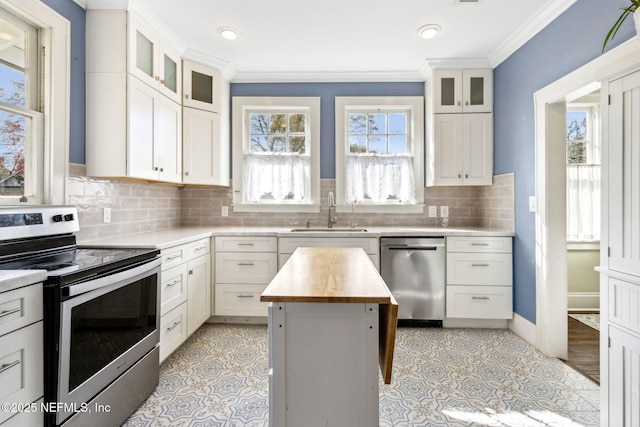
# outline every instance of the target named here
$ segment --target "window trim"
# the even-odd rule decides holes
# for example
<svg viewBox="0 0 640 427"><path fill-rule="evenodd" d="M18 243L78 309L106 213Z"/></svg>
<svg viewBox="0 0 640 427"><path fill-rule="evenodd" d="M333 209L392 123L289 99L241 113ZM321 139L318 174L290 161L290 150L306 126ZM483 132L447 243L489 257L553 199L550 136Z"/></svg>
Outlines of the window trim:
<svg viewBox="0 0 640 427"><path fill-rule="evenodd" d="M320 209L320 112L321 97L249 97L233 96L232 101L232 143L233 149L232 153L233 175L233 212L251 212L318 213ZM310 193L310 203L285 203L269 204L265 203L247 204L243 203L243 159L245 141L248 136L246 126L247 121L245 116L247 111L259 109L266 110L274 110L279 108L283 109L300 108L308 109L309 121Z"/></svg>
<svg viewBox="0 0 640 427"><path fill-rule="evenodd" d="M365 97L335 97L335 159L336 181L336 212L345 212L368 213L409 213L420 214L424 213L424 146L425 142L424 135L424 96L369 96ZM345 200L345 190L346 176L345 171L347 142L347 114L351 111L360 108L369 110L374 107L405 108L411 111L411 116L408 124L410 128L410 140L411 152L414 158L415 204L394 205L390 204L347 204Z"/></svg>
<svg viewBox="0 0 640 427"><path fill-rule="evenodd" d="M46 51L44 64L41 65L44 75L42 80L44 85L41 89L43 105L43 145L39 161L42 166L35 183L36 193L33 197L28 197L27 202L20 202L19 198L7 197L0 199L0 204L5 205L60 204L66 203L66 189L69 173L69 115L70 55L70 22L39 0L0 0L0 7L35 26L39 31L40 48Z"/></svg>

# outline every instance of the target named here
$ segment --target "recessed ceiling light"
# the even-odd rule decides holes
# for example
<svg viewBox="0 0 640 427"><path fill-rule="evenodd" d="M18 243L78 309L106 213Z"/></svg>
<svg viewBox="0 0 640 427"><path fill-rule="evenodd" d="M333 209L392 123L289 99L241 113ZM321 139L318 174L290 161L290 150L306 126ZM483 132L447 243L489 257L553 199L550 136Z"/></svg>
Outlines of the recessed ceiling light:
<svg viewBox="0 0 640 427"><path fill-rule="evenodd" d="M435 24L428 24L418 29L418 35L423 38L425 39L429 39L434 37L437 35L441 28L439 25Z"/></svg>
<svg viewBox="0 0 640 427"><path fill-rule="evenodd" d="M220 36L228 40L232 40L236 39L239 35L238 31L232 28L226 27L222 27L217 29Z"/></svg>

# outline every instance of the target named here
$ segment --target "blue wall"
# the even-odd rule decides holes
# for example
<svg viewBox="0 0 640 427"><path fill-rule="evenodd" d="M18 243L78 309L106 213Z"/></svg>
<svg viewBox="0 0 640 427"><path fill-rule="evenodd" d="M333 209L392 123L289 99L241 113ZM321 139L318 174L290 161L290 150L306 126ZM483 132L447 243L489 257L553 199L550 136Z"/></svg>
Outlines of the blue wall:
<svg viewBox="0 0 640 427"><path fill-rule="evenodd" d="M496 68L494 72L494 96L495 174L515 172L516 236L514 242L514 309L518 314L535 323L536 317L535 260L535 215L528 212L528 196L535 194L535 164L534 93L540 89L592 60L600 55L605 34L620 14L619 7L629 4L627 0L578 0L573 6ZM606 49L610 49L634 35L633 21L630 17Z"/></svg>
<svg viewBox="0 0 640 427"><path fill-rule="evenodd" d="M297 83L263 84L236 83L231 85L231 96L298 96L321 97L321 109L320 160L321 178L335 178L335 96L424 96L424 82L416 82L414 83Z"/></svg>
<svg viewBox="0 0 640 427"><path fill-rule="evenodd" d="M71 40L70 99L70 158L71 162L85 164L85 47L85 10L71 0L41 0L47 5L71 22Z"/></svg>

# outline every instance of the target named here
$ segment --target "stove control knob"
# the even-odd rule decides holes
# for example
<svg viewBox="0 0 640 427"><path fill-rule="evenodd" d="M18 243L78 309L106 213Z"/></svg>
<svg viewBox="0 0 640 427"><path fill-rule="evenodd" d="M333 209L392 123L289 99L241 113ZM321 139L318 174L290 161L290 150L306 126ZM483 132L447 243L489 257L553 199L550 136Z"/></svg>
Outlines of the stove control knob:
<svg viewBox="0 0 640 427"><path fill-rule="evenodd" d="M72 214L68 214L64 215L64 220L67 221L73 221L74 219L74 215Z"/></svg>
<svg viewBox="0 0 640 427"><path fill-rule="evenodd" d="M59 214L52 216L52 220L55 222L59 222L63 221L63 216Z"/></svg>

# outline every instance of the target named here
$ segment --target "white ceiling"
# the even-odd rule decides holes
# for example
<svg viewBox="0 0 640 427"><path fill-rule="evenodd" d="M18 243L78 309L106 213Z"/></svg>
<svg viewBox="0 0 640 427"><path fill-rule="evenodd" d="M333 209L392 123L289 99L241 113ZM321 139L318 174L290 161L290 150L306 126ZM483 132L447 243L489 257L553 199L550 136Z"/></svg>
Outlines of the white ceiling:
<svg viewBox="0 0 640 427"><path fill-rule="evenodd" d="M135 0L135 4L163 26L166 34L171 34L182 43L185 57L214 65L234 81L413 81L424 78L427 68L455 61L481 66L495 67L577 0L480 0L476 3L462 4L457 0L182 0ZM428 41L417 36L418 27L431 23L443 27L439 35ZM232 41L221 38L216 31L220 27L232 27L240 31L240 37Z"/></svg>

